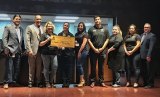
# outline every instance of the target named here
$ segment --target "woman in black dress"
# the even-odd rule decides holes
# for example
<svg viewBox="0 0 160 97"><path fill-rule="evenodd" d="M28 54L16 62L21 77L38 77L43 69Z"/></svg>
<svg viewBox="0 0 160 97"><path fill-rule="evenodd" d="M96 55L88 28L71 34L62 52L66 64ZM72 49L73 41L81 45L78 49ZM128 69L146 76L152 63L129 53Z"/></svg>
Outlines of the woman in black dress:
<svg viewBox="0 0 160 97"><path fill-rule="evenodd" d="M131 86L131 72L133 69L134 73L135 79L133 86L134 87L138 87L138 82L140 73L139 60L140 59L139 52L140 54L139 50L141 42L139 41L141 40L140 35L137 34L136 27L134 24L131 24L129 27L128 33L125 38L124 42L125 58L126 67L127 73L126 72L127 76L127 82L126 86L128 87Z"/></svg>
<svg viewBox="0 0 160 97"><path fill-rule="evenodd" d="M110 36L109 40L108 49L109 47L108 52L108 63L109 67L112 71L113 80L112 85L114 87L119 87L120 85L120 75L119 71L121 68L123 64L124 56L124 51L122 43L123 42L122 33L119 26L118 25L114 25L112 31L113 35Z"/></svg>

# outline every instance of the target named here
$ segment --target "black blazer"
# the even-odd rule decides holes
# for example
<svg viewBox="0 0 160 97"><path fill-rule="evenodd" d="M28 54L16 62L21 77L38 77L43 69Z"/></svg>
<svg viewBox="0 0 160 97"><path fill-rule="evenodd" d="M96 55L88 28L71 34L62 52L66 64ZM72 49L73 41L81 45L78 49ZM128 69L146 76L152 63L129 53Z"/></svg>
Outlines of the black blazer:
<svg viewBox="0 0 160 97"><path fill-rule="evenodd" d="M142 59L146 59L146 57L152 57L153 53L155 49L153 48L155 48L156 38L155 34L154 34L150 32L149 32L141 44L140 50L140 54ZM142 33L141 38L143 35Z"/></svg>
<svg viewBox="0 0 160 97"><path fill-rule="evenodd" d="M1 38L0 41L0 55L3 51L3 43Z"/></svg>

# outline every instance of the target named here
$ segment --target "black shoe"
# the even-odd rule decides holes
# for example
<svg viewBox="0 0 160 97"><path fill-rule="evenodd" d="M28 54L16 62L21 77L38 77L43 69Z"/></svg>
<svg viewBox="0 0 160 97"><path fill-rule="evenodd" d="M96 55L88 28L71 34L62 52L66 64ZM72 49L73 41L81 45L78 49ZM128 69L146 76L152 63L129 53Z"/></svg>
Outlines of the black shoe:
<svg viewBox="0 0 160 97"><path fill-rule="evenodd" d="M38 86L36 87L43 88L43 85L42 84L38 84Z"/></svg>
<svg viewBox="0 0 160 97"><path fill-rule="evenodd" d="M53 88L56 88L55 84L51 84L52 89Z"/></svg>
<svg viewBox="0 0 160 97"><path fill-rule="evenodd" d="M17 82L15 81L13 81L12 84L17 84Z"/></svg>
<svg viewBox="0 0 160 97"><path fill-rule="evenodd" d="M148 85L143 88L147 89L152 88L155 86L151 85Z"/></svg>
<svg viewBox="0 0 160 97"><path fill-rule="evenodd" d="M69 84L63 84L62 87L64 87L69 88Z"/></svg>

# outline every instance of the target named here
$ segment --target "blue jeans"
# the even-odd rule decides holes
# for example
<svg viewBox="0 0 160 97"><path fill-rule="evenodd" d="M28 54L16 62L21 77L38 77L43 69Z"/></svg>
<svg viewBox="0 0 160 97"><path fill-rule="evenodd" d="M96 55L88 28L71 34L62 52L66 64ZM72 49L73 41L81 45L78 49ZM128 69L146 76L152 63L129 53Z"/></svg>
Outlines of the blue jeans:
<svg viewBox="0 0 160 97"><path fill-rule="evenodd" d="M126 66L127 72L126 73L127 81L130 82L131 82L131 72L133 68L134 72L135 82L138 83L140 76L140 55L136 53L130 56L127 56L126 54Z"/></svg>
<svg viewBox="0 0 160 97"><path fill-rule="evenodd" d="M87 51L84 51L81 53L81 57L79 59L76 58L77 59L76 66L77 67L77 70L79 72L80 75L84 75L84 70L83 70L83 66L86 62L87 61L87 55L88 55L88 52ZM77 56L76 57L77 57Z"/></svg>

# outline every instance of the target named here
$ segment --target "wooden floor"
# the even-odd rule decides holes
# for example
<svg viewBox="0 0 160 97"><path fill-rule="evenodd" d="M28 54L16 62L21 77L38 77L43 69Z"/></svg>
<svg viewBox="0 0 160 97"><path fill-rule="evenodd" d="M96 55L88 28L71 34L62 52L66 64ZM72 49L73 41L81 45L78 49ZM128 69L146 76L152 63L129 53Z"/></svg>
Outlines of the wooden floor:
<svg viewBox="0 0 160 97"><path fill-rule="evenodd" d="M154 88L149 89L145 89L142 87L136 88L128 87L124 87L114 88L110 86L109 87L110 82L106 82L107 86L108 84L107 88L102 87L98 86L97 86L93 88L88 87L90 86L86 86L82 88L72 87L72 86L69 88L60 88L62 87L54 88L37 88L19 87L11 87L8 89L3 89L1 84L0 88L0 97L160 97L160 83L159 85L160 79L156 79L155 86Z"/></svg>

